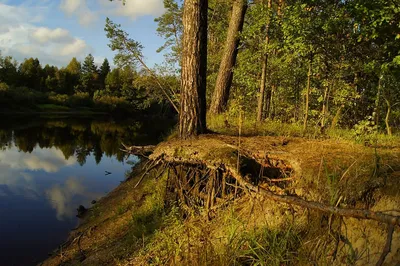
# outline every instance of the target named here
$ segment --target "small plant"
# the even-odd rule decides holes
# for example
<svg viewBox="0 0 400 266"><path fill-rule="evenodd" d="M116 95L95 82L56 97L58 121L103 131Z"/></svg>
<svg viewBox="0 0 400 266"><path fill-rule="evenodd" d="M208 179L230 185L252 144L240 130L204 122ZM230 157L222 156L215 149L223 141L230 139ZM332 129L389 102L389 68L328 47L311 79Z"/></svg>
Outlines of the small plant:
<svg viewBox="0 0 400 266"><path fill-rule="evenodd" d="M355 138L357 142L363 142L368 145L371 145L374 139L374 133L376 133L378 129L378 126L374 123L373 118L372 116L368 116L367 119L361 121L357 124L354 127L353 133Z"/></svg>

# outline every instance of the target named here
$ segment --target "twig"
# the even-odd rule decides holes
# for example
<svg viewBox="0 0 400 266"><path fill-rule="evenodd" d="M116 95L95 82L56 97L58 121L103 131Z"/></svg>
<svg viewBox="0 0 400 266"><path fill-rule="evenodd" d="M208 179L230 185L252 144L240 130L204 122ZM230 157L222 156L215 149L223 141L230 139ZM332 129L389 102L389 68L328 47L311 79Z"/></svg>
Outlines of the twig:
<svg viewBox="0 0 400 266"><path fill-rule="evenodd" d="M272 179L268 178L266 179L270 182L278 182L291 181L297 178L294 176L293 177L286 178L282 178Z"/></svg>
<svg viewBox="0 0 400 266"><path fill-rule="evenodd" d="M146 175L153 169L158 166L159 162L160 161L157 161L155 162L147 169L146 170L142 175L138 182L137 183L134 187L135 188L137 188Z"/></svg>
<svg viewBox="0 0 400 266"><path fill-rule="evenodd" d="M385 261L386 257L391 251L391 246L394 229L394 225L390 224L389 223L388 228L387 239L386 244L380 257L377 263L376 262L376 266L380 266L383 265L384 261Z"/></svg>

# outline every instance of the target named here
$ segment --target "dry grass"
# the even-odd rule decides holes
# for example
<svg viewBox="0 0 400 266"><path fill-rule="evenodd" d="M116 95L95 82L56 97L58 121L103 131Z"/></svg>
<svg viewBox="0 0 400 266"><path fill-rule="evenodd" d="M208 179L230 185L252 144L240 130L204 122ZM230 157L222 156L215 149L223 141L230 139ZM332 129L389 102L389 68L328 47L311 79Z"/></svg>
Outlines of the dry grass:
<svg viewBox="0 0 400 266"><path fill-rule="evenodd" d="M245 196L228 206L213 213L211 221L201 215L183 218L177 206L172 204L172 208L164 209L164 179L155 180L148 176L137 189L133 188L137 180L133 178L124 183L94 206L83 224L70 237L74 240L81 232L80 246L87 258L81 262L82 257L77 240L55 255L43 265L56 265L67 262L72 265L296 265L308 265L312 264L331 265L349 264L364 265L374 264L379 256L385 240L385 226L372 221L360 221L350 218L343 219L256 197ZM395 141L385 146L369 147L342 138L320 139L308 139L286 136L241 137L241 147L259 158L269 158L282 160L294 170L295 181L286 186L287 193L295 193L301 197L343 207L369 208L375 211L390 211L398 214L400 175L400 144ZM204 135L194 140L171 140L160 145L153 156L165 153L177 157L190 157L202 160L224 161L234 164L237 154L238 138L234 136L214 135ZM392 251L387 258L388 265L400 260L400 231L397 227L393 239ZM339 237L344 240L337 242Z"/></svg>

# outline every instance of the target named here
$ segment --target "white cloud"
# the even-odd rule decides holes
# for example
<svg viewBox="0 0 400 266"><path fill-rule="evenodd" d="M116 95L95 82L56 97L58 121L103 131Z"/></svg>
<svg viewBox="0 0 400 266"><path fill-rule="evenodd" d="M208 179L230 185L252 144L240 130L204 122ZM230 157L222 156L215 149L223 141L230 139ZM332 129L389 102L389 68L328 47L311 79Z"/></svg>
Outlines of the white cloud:
<svg viewBox="0 0 400 266"><path fill-rule="evenodd" d="M80 7L85 6L86 6L86 1L84 0L62 0L60 6L61 9L69 15L71 15L77 11Z"/></svg>
<svg viewBox="0 0 400 266"><path fill-rule="evenodd" d="M63 56L74 56L78 54L82 54L87 48L86 42L80 39L75 39L73 42L66 45L59 50L60 55ZM56 50L55 52L57 52Z"/></svg>
<svg viewBox="0 0 400 266"><path fill-rule="evenodd" d="M21 61L28 57L35 57L39 58L41 62L47 63L59 66L64 66L70 61L71 57L83 58L88 53L92 51L85 41L79 38L72 36L68 30L58 27L59 28L40 27L36 26L39 17L44 16L44 12L45 8L41 7L17 6L11 6L0 2L0 49L3 55L12 55L16 60Z"/></svg>
<svg viewBox="0 0 400 266"><path fill-rule="evenodd" d="M120 15L128 17L132 19L136 19L136 18L141 16L148 15L158 16L162 14L164 10L163 0L145 0L147 1L139 0L128 0L124 6L123 5L119 5L117 9L115 10L117 15Z"/></svg>
<svg viewBox="0 0 400 266"><path fill-rule="evenodd" d="M93 12L88 6L86 0L62 0L60 4L60 8L63 12L69 16L77 16L78 20L81 25L86 26L90 25L98 19L98 14L97 12Z"/></svg>
<svg viewBox="0 0 400 266"><path fill-rule="evenodd" d="M124 6L120 1L115 1L111 2L108 0L98 0L103 7L103 13L108 14L123 16L133 19L135 19L141 16L151 15L152 16L159 16L164 13L164 9L163 0L127 0Z"/></svg>
<svg viewBox="0 0 400 266"><path fill-rule="evenodd" d="M32 36L34 40L38 41L40 43L52 42L59 43L67 43L73 41L74 38L70 35L69 31L61 28L51 29L44 27L39 27L32 32Z"/></svg>

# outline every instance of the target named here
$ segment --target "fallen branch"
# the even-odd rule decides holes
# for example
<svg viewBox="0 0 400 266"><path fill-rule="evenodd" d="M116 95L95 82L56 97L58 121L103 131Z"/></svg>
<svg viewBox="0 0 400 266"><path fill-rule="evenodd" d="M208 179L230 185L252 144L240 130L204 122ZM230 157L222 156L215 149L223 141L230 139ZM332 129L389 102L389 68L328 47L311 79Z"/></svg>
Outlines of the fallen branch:
<svg viewBox="0 0 400 266"><path fill-rule="evenodd" d="M250 183L244 180L242 176L234 169L227 169L234 178L243 186L249 189L254 192L258 193L265 196L270 199L288 204L292 204L312 209L318 210L324 212L332 213L336 215L355 218L360 219L367 219L382 222L387 224L400 226L400 216L396 216L385 214L381 212L375 212L364 209L353 209L341 208L327 205L317 202L304 200L296 196L284 195L279 195L272 192L261 187L253 185Z"/></svg>
<svg viewBox="0 0 400 266"><path fill-rule="evenodd" d="M291 177L287 178L277 178L273 179L267 178L266 177L267 181L272 182L281 182L288 181L292 181L296 179L296 177Z"/></svg>
<svg viewBox="0 0 400 266"><path fill-rule="evenodd" d="M236 173L231 172L232 176L239 181L241 185L246 187L253 191L261 194L273 200L283 202L289 204L293 204L301 206L312 209L316 209L325 212L329 212L340 216L356 218L361 219L367 219L374 220L385 223L400 226L400 217L391 215L384 214L380 212L375 212L363 209L350 209L340 208L322 204L322 203L310 201L307 201L296 196L283 195L279 195L260 187L252 185L244 180L241 176Z"/></svg>
<svg viewBox="0 0 400 266"><path fill-rule="evenodd" d="M146 157L152 153L153 153L154 150L156 146L155 145L137 146L128 146L123 143L121 143L124 148L125 149L121 149L122 151L135 155L144 156Z"/></svg>

